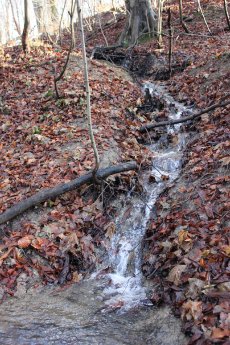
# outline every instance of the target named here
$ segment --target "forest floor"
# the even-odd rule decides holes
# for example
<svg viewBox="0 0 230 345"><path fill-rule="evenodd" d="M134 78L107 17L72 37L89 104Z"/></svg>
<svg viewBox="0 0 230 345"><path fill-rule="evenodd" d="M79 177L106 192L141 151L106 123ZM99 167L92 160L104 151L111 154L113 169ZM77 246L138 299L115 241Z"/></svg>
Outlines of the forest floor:
<svg viewBox="0 0 230 345"><path fill-rule="evenodd" d="M183 127L191 134L186 150L181 176L157 201L155 215L149 223L145 241L143 257L143 272L150 279L152 287L151 301L156 304L168 303L182 320L186 334L190 336L190 344L229 344L230 328L230 294L229 191L229 106L205 115ZM0 173L0 209L2 213L14 204L44 188L48 188L73 179L92 169L94 160L85 120L86 98L80 50L74 49L64 79L58 83L62 99L56 100L53 85L53 65L58 72L64 63L68 48L68 35L66 35L65 48L44 44L35 46L25 58L20 47L5 48L0 58L0 128L1 142ZM160 81L177 100L198 110L203 109L229 96L230 82L230 32L226 30L225 19L221 1L204 1L204 10L212 35L208 34L202 18L192 2L185 4L184 12L189 19L190 34L185 34L179 23L177 6L172 6L172 23L174 30L173 59L173 72L171 78L167 80L168 38L163 37L163 48L159 49L155 40L148 41L131 49L119 49L111 59L111 54L102 58L109 58L110 62L89 60L90 85L92 90L92 119L102 167L120 162L136 160L142 170L150 164L150 154L144 143L147 139L139 133L139 127L154 118L154 112L148 113L139 110L145 101L139 84L146 80L153 82ZM70 283L80 281L95 265L99 259L97 255L98 248L106 246L114 230L113 218L117 212L110 204L110 199L134 186L138 190L138 172L129 172L109 179L105 190L100 186L86 186L76 191L68 193L20 216L8 223L0 226L2 239L0 246L0 289L2 300L8 295L17 295L23 277L24 291L41 283ZM124 18L120 13L113 24L110 14L105 14L103 32L111 45L115 43L124 24ZM105 45L103 34L95 29L96 34L88 33L87 50L90 57L95 45ZM158 120L164 120L166 116L165 110L154 109ZM123 67L114 65L111 61L121 62L124 58L129 69L129 74ZM165 12L164 23L168 19Z"/></svg>

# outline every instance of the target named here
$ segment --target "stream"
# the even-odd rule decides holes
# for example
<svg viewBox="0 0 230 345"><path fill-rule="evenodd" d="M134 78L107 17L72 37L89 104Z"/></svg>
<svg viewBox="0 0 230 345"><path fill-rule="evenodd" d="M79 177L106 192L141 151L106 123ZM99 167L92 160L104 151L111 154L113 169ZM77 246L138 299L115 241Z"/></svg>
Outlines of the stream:
<svg viewBox="0 0 230 345"><path fill-rule="evenodd" d="M151 170L143 172L141 177L144 188L142 195L127 195L125 204L120 209L119 216L116 220L116 231L111 240L111 247L103 263L91 277L67 289L43 287L35 291L29 291L21 297L9 299L0 306L0 329L1 345L60 345L64 344L97 345L120 345L124 344L137 345L145 344L154 345L184 345L187 341L180 329L181 325L179 320L172 315L168 307L155 308L148 298L148 292L147 283L141 273L141 247L146 228L158 196L179 177L186 138L186 134L182 133L179 124L172 128L167 128L166 136L169 135L175 139L164 144L160 141L148 145L153 157ZM162 87L157 84L146 83L144 87L149 89L152 94L163 99L170 112L169 119L179 119L183 112L188 112L187 108L173 99ZM105 267L110 267L110 273L106 273Z"/></svg>

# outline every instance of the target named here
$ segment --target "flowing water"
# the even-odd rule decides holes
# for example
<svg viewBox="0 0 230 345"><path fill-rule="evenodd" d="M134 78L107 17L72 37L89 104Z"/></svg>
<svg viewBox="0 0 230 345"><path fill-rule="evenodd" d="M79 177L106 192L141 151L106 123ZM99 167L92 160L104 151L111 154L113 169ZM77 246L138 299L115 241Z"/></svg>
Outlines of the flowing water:
<svg viewBox="0 0 230 345"><path fill-rule="evenodd" d="M89 345L142 344L181 345L187 342L180 330L180 321L172 316L168 308L154 308L148 299L144 280L141 273L141 243L156 200L160 193L179 176L183 151L185 144L185 135L180 132L180 124L173 128L168 128L166 133L175 139L166 146L160 142L149 145L153 158L151 171L145 172L142 177L144 192L142 196L128 195L125 206L120 210L120 214L116 221L116 231L111 241L111 246L102 266L88 279L65 290L44 288L36 293L28 291L23 297L6 301L0 308L0 336L2 345L8 345L83 344ZM170 111L170 118L179 118L184 111L188 111L184 106L178 103L159 86L151 84L146 84L152 93L163 98ZM109 273L104 273L107 266L111 268Z"/></svg>
<svg viewBox="0 0 230 345"><path fill-rule="evenodd" d="M122 303L121 311L131 308L139 304L141 300L146 301L146 295L145 290L142 284L141 263L141 247L142 241L150 215L152 209L160 193L179 176L183 151L185 144L185 135L180 132L180 124L173 128L167 127L167 133L174 137L174 144L167 143L167 147L160 142L148 146L152 153L153 157L152 166L152 170L142 177L145 191L144 196L131 199L128 203L127 208L123 208L120 216L117 220L117 231L113 238L110 253L110 264L115 271L109 275L111 280L109 286L104 290L107 295L112 297L106 301L106 304L111 304ZM170 119L178 119L183 112L188 112L187 108L174 100L171 96L167 94L163 87L156 84L146 83L144 88L148 88L152 94L164 100L167 108L171 109L169 116ZM155 181L155 183L148 182L150 174Z"/></svg>

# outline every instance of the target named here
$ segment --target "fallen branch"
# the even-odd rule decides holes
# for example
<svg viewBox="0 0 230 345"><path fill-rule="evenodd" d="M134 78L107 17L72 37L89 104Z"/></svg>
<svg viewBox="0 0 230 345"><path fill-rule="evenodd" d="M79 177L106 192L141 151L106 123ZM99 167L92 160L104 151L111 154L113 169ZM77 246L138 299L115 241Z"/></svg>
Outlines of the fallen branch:
<svg viewBox="0 0 230 345"><path fill-rule="evenodd" d="M158 127L183 123L188 121L193 120L199 117L204 114L209 112L217 108L225 107L230 104L230 100L228 100L228 101L215 104L193 115L192 115L175 120L171 120L155 123L151 123L140 127L139 131L142 133L148 130L151 130Z"/></svg>
<svg viewBox="0 0 230 345"><path fill-rule="evenodd" d="M30 197L26 199L21 201L15 205L8 209L0 215L0 225L12 219L26 211L26 210L50 199L53 199L60 195L73 190L80 187L85 184L94 181L95 175L91 172L87 174L73 180L67 183L61 184L49 189L45 189ZM123 163L115 166L109 167L103 169L99 169L96 174L97 180L101 180L107 178L108 176L123 172L137 169L137 165L135 161L130 161L132 162Z"/></svg>
<svg viewBox="0 0 230 345"><path fill-rule="evenodd" d="M114 51L119 48L123 48L123 45L121 44L117 44L115 45L108 46L104 47L106 46L100 47L98 46L93 49L90 59L97 59L101 57L99 56L103 56L104 53L108 53Z"/></svg>

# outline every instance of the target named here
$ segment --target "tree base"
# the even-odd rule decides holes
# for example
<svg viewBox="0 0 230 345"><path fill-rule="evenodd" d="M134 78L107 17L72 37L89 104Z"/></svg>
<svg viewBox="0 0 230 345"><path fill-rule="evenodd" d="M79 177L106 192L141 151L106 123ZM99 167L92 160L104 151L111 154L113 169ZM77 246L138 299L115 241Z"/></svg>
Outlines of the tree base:
<svg viewBox="0 0 230 345"><path fill-rule="evenodd" d="M119 42L130 45L134 45L138 42L139 38L145 34L149 34L152 38L156 35L157 29L157 21L155 12L153 10L149 0L126 0L126 8L129 15L126 22L125 28L120 37Z"/></svg>

